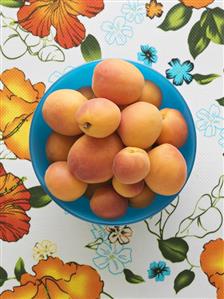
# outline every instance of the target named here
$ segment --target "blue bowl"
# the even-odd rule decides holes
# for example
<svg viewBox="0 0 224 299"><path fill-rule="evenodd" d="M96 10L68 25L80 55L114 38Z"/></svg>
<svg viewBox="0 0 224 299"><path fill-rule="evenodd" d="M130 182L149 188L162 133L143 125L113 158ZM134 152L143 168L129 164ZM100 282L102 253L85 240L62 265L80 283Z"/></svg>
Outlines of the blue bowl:
<svg viewBox="0 0 224 299"><path fill-rule="evenodd" d="M91 85L93 72L95 67L100 61L94 61L78 67L72 70L64 75L48 89L36 109L33 118L30 133L30 146L31 158L34 170L43 188L60 207L78 218L94 223L106 225L123 225L138 222L154 215L159 212L172 202L176 198L177 194L172 196L163 196L157 195L156 198L152 204L146 208L141 209L129 208L125 216L115 220L105 220L94 215L90 209L88 198L84 196L73 202L64 202L59 200L51 195L46 186L44 180L44 175L49 163L46 156L45 149L46 142L50 133L52 131L45 122L42 116L42 106L48 95L54 91L60 89L78 89L82 87ZM161 108L168 107L177 109L183 114L188 125L189 135L186 143L180 150L186 160L188 169L188 179L189 177L194 163L196 151L196 134L193 119L190 111L186 103L181 95L175 87L165 78L157 72L141 64L135 62L129 61L139 69L146 79L150 80L159 86L163 95L162 104Z"/></svg>

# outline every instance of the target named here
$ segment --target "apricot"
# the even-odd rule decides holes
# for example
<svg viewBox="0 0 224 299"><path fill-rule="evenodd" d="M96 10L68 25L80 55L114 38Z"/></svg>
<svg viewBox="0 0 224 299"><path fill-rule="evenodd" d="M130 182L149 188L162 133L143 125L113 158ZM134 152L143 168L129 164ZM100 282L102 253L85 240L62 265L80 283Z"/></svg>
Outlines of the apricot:
<svg viewBox="0 0 224 299"><path fill-rule="evenodd" d="M48 160L52 162L59 161L66 161L67 159L68 154L71 147L77 139L77 137L67 136L62 135L55 132L53 132L48 138L46 145L46 152Z"/></svg>
<svg viewBox="0 0 224 299"><path fill-rule="evenodd" d="M160 112L162 116L162 130L160 135L156 142L159 144L168 143L173 145L177 147L178 148L184 145L187 139L188 135L188 127L186 122L183 116L178 110L169 108L165 108L160 111Z"/></svg>
<svg viewBox="0 0 224 299"><path fill-rule="evenodd" d="M92 197L96 190L102 187L103 187L111 185L111 180L109 180L109 181L101 183L92 184L88 184L87 191L86 189L85 195L90 199Z"/></svg>
<svg viewBox="0 0 224 299"><path fill-rule="evenodd" d="M122 196L128 198L133 197L141 193L144 187L144 181L141 181L137 183L133 184L124 184L120 182L115 178L117 177L113 177L112 182L113 187L116 192Z"/></svg>
<svg viewBox="0 0 224 299"><path fill-rule="evenodd" d="M75 118L75 114L79 107L87 100L80 92L73 90L65 89L61 89L63 90L58 90L49 95L45 101L43 105L42 111L43 117L46 123L55 131L60 134L68 136L78 135L82 133L77 123Z"/></svg>
<svg viewBox="0 0 224 299"><path fill-rule="evenodd" d="M147 102L152 104L156 106L158 108L160 107L162 99L162 93L159 87L151 81L147 80L145 80L144 88L143 89L142 94L139 99L139 101Z"/></svg>
<svg viewBox="0 0 224 299"><path fill-rule="evenodd" d="M155 197L155 193L146 186L145 186L141 193L134 197L128 199L129 201L129 206L133 208L144 208L150 205L153 201Z"/></svg>
<svg viewBox="0 0 224 299"><path fill-rule="evenodd" d="M150 161L147 153L143 150L139 148L133 147L126 147L117 153L113 161L113 173L117 180L124 184L134 184L139 182L145 178L149 172L150 170Z"/></svg>
<svg viewBox="0 0 224 299"><path fill-rule="evenodd" d="M157 107L149 103L143 102L137 102L130 105L124 109L121 113L121 121L118 130L118 132L123 142L127 146L138 147L144 149L150 147L156 140L159 136L161 132L162 128L162 117Z"/></svg>
<svg viewBox="0 0 224 299"><path fill-rule="evenodd" d="M90 99L96 98L95 97L95 96L91 87L87 86L89 87L84 87L79 89L78 91L86 98L89 100Z"/></svg>
<svg viewBox="0 0 224 299"><path fill-rule="evenodd" d="M83 182L82 182L75 177L69 172L67 164L65 161L57 161L50 165L47 169L45 175L45 182L48 189L52 195L59 199L63 201L73 201L77 199L82 196L85 192L87 188L87 184Z"/></svg>
<svg viewBox="0 0 224 299"><path fill-rule="evenodd" d="M91 99L83 104L76 113L76 120L79 125L79 128L86 134L93 137L99 138L103 138L108 136L112 134L118 127L120 123L121 115L120 108L119 110L118 106L111 101L103 98L94 98L96 99Z"/></svg>
<svg viewBox="0 0 224 299"><path fill-rule="evenodd" d="M178 193L182 188L186 181L187 177L187 167L186 162L180 151L177 148L170 144L163 144L154 148L148 153L150 161L150 173L146 176L145 181L149 188L156 193L163 195L172 195Z"/></svg>
<svg viewBox="0 0 224 299"><path fill-rule="evenodd" d="M101 139L88 136L84 135L77 140L72 147L68 155L68 166L70 171L79 179L85 182L90 183L99 183L104 182L112 178L113 174L112 170L113 160L115 156L123 147L122 143L120 139L115 133L109 136Z"/></svg>
<svg viewBox="0 0 224 299"><path fill-rule="evenodd" d="M90 201L90 207L94 214L95 214L99 217L107 219L115 219L121 217L126 213L128 206L128 199L121 196L114 191L112 187L104 187L97 189Z"/></svg>
<svg viewBox="0 0 224 299"><path fill-rule="evenodd" d="M94 93L97 97L101 97L106 98L110 100L119 105L126 105L135 102L141 96L144 85L144 78L142 74L135 66L128 62L123 60L117 59L108 59L101 62L96 66L94 70L92 86Z"/></svg>

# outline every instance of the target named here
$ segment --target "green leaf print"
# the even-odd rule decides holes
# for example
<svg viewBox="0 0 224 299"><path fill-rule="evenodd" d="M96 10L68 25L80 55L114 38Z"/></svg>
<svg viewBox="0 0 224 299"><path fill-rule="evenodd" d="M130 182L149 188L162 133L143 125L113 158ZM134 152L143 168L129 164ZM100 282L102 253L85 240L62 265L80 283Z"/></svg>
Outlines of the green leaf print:
<svg viewBox="0 0 224 299"><path fill-rule="evenodd" d="M219 104L219 105L224 106L224 97L216 100Z"/></svg>
<svg viewBox="0 0 224 299"><path fill-rule="evenodd" d="M199 21L195 23L190 32L188 37L188 41L189 49L191 54L194 59L201 53L206 49L210 42L209 38L206 35L205 28L203 27L201 27L201 25L200 21Z"/></svg>
<svg viewBox="0 0 224 299"><path fill-rule="evenodd" d="M165 240L158 240L159 246L159 248L163 256L167 259L174 263L179 262L181 262L186 259L187 253L189 249L189 247L186 241L180 238L175 237Z"/></svg>
<svg viewBox="0 0 224 299"><path fill-rule="evenodd" d="M213 42L217 44L224 44L224 10L218 7L217 7L213 9L210 9L203 14L201 22L203 23L203 26L206 26L206 36Z"/></svg>
<svg viewBox="0 0 224 299"><path fill-rule="evenodd" d="M0 287L4 285L2 284L6 283L4 282L7 281L8 277L8 275L4 268L0 267Z"/></svg>
<svg viewBox="0 0 224 299"><path fill-rule="evenodd" d="M206 75L198 74L194 74L193 77L196 82L201 85L205 85L210 83L217 78L221 76L217 74L210 74Z"/></svg>
<svg viewBox="0 0 224 299"><path fill-rule="evenodd" d="M22 258L21 259L20 257L16 263L14 271L16 279L19 281L21 280L21 276L26 273L24 262Z"/></svg>
<svg viewBox="0 0 224 299"><path fill-rule="evenodd" d="M180 272L175 279L174 284L174 288L176 292L177 293L184 288L190 285L193 281L195 277L195 273L193 271L189 270L185 270L181 272Z"/></svg>
<svg viewBox="0 0 224 299"><path fill-rule="evenodd" d="M25 3L25 1L21 0L0 0L0 5L12 8L17 8L23 6Z"/></svg>
<svg viewBox="0 0 224 299"><path fill-rule="evenodd" d="M174 31L179 29L188 23L192 15L192 8L187 7L182 4L178 4L174 6L168 11L168 12L164 20L160 26L157 28L159 28L165 31L173 30Z"/></svg>
<svg viewBox="0 0 224 299"><path fill-rule="evenodd" d="M31 197L30 201L31 207L35 208L39 208L43 207L47 205L51 202L51 198L47 195L41 187L42 186L36 186L29 189L30 194L31 192Z"/></svg>
<svg viewBox="0 0 224 299"><path fill-rule="evenodd" d="M137 284L145 282L145 281L141 276L134 274L131 270L127 269L124 269L123 272L124 272L125 278L128 282L133 284Z"/></svg>
<svg viewBox="0 0 224 299"><path fill-rule="evenodd" d="M93 35L89 34L81 45L81 49L82 55L85 61L88 62L100 59L102 58L101 49L99 43L95 37Z"/></svg>

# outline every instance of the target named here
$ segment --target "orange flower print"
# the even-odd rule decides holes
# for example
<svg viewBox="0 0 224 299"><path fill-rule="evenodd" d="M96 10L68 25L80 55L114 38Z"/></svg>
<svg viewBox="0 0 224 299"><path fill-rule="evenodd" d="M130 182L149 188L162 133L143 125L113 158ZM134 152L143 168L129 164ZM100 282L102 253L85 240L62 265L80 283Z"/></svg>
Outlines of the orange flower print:
<svg viewBox="0 0 224 299"><path fill-rule="evenodd" d="M217 289L217 299L223 299L224 297L224 273L220 274L221 273L217 273L213 275L212 275L210 279L211 284L215 286Z"/></svg>
<svg viewBox="0 0 224 299"><path fill-rule="evenodd" d="M201 267L204 273L208 276L209 282L217 288L217 299L223 299L224 297L224 240L220 239L216 239L218 240L212 240L206 244L204 245L204 249L202 253L201 254L200 259Z"/></svg>
<svg viewBox="0 0 224 299"><path fill-rule="evenodd" d="M25 5L19 9L17 15L19 24L25 29L33 34L34 36L45 37L49 35L51 26L53 26L56 30L55 41L64 48L71 48L80 45L85 37L85 27L79 20L77 16L81 15L90 18L98 14L104 7L103 0L30 0L28 5Z"/></svg>
<svg viewBox="0 0 224 299"><path fill-rule="evenodd" d="M50 299L48 298L57 299L99 299L102 292L104 284L96 270L87 265L80 265L73 262L65 263L58 258L49 257L47 260L42 260L36 265L32 269L35 275L33 275L26 273L21 276L20 286L14 287L13 291L5 291L0 295L0 299Z"/></svg>
<svg viewBox="0 0 224 299"><path fill-rule="evenodd" d="M152 19L156 16L157 17L161 17L163 13L163 5L161 3L157 3L157 0L151 0L150 3L146 3L145 5L146 9L146 13L147 17L150 17L148 18Z"/></svg>
<svg viewBox="0 0 224 299"><path fill-rule="evenodd" d="M0 162L0 239L4 241L12 242L18 240L29 232L30 223L29 225L30 218L27 216L26 211L30 209L30 193L25 187L22 180L10 173L6 173L4 167Z"/></svg>
<svg viewBox="0 0 224 299"><path fill-rule="evenodd" d="M188 7L190 7L198 9L203 8L214 2L216 0L180 0L181 3Z"/></svg>
<svg viewBox="0 0 224 299"><path fill-rule="evenodd" d="M35 110L37 105L45 91L45 87L44 83L40 82L32 85L30 81L25 79L25 74L20 70L16 68L13 68L5 71L0 76L0 81L4 88L0 90L1 104L1 116L0 131L2 131L3 139L5 144L18 158L30 160L29 145L29 132L34 110Z"/></svg>

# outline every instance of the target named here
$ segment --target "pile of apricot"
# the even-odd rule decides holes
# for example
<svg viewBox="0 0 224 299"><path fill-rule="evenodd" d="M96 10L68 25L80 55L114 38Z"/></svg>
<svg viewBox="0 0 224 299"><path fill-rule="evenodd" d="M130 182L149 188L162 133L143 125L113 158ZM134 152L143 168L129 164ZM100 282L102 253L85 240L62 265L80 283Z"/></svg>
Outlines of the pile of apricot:
<svg viewBox="0 0 224 299"><path fill-rule="evenodd" d="M187 175L187 168L185 160L178 148L184 145L188 136L188 127L182 114L177 110L169 108L159 109L163 98L162 92L156 84L148 80L144 80L142 73L131 63L117 59L109 59L101 62L95 67L91 87L85 87L78 90L58 90L49 95L44 103L42 113L45 121L53 131L47 140L46 151L47 157L51 163L45 174L45 183L52 195L63 201L73 201L85 194L90 200L90 208L97 216L107 219L114 219L122 216L126 213L128 206L135 208L144 208L151 204L156 194L165 195L172 195L178 193L184 185Z"/></svg>

